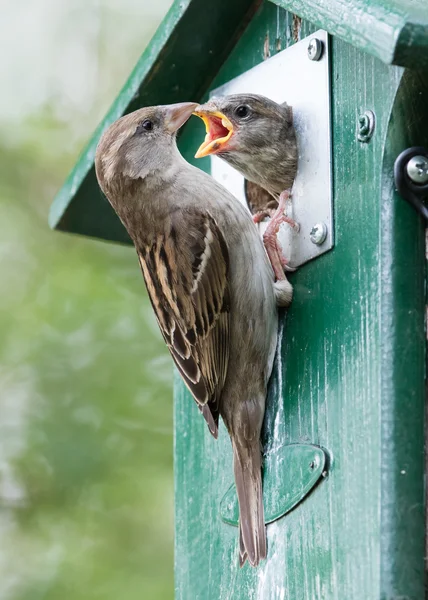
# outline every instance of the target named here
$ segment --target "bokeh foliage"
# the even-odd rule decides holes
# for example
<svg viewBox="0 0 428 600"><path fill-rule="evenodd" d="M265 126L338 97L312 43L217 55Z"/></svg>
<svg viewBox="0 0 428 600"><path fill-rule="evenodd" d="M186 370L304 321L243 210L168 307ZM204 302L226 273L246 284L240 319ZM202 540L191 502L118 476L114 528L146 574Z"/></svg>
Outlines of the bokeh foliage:
<svg viewBox="0 0 428 600"><path fill-rule="evenodd" d="M10 124L0 125L0 537L0 600L6 600L167 599L173 596L172 367L149 303L133 249L50 231L47 225L48 206L90 133L119 86L115 79L109 98L103 93L88 110L61 115L55 98L35 112L22 118L18 134ZM150 37L151 29L133 43L142 50ZM128 73L123 62L121 84Z"/></svg>

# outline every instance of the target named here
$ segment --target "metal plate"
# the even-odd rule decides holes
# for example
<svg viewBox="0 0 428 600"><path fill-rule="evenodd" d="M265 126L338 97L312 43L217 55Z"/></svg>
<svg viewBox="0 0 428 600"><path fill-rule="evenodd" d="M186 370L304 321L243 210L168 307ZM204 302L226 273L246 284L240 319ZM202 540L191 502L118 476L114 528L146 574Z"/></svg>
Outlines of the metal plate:
<svg viewBox="0 0 428 600"><path fill-rule="evenodd" d="M328 34L324 31L320 30L211 92L210 96L217 96L240 93L254 93L266 96L278 103L286 102L292 106L298 142L299 154L298 170L293 189L291 206L288 212L300 225L300 231L297 235L289 226L283 225L278 235L285 255L290 261L291 266L299 266L331 249L333 245L332 189L330 118L330 91ZM212 176L226 187L245 205L244 178L224 161L212 155ZM326 239L321 245L317 245L310 240L310 233L313 227L319 223L324 223L327 229ZM308 56L308 45L313 38L320 40L323 46L322 54L319 60L310 60ZM263 223L260 226L262 232L267 225Z"/></svg>
<svg viewBox="0 0 428 600"><path fill-rule="evenodd" d="M319 481L325 472L326 460L326 455L323 449L318 446L306 444L290 444L280 448L266 457L263 467L263 498L265 517L265 523L270 523L282 517L298 505L310 492ZM239 525L239 508L235 485L233 483L222 499L220 506L221 519L226 523L235 526Z"/></svg>

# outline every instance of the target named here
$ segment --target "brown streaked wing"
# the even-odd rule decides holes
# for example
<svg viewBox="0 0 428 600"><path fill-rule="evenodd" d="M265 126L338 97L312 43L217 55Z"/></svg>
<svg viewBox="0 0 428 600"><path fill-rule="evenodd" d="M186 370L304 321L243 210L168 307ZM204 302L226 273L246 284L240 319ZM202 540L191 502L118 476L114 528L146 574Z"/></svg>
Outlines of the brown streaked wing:
<svg viewBox="0 0 428 600"><path fill-rule="evenodd" d="M229 297L228 280L229 262L228 249L222 234L211 215L196 211L184 214L178 211L173 212L168 222L150 247L136 249L148 291L161 331L179 371L201 410L213 435L217 438L218 426L219 402L227 371L229 355Z"/></svg>

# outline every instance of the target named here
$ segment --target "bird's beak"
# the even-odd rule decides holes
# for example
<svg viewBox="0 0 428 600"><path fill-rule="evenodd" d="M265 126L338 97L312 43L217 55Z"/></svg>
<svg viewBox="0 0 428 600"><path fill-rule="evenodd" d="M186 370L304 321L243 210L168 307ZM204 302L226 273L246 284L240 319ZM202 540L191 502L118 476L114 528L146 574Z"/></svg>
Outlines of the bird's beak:
<svg viewBox="0 0 428 600"><path fill-rule="evenodd" d="M229 140L233 133L233 126L229 119L221 112L214 110L206 110L200 107L192 113L199 117L204 121L206 129L206 136L204 141L199 148L194 158L200 158L205 157L211 154L216 154L225 149L225 145Z"/></svg>
<svg viewBox="0 0 428 600"><path fill-rule="evenodd" d="M184 102L165 106L166 114L164 122L166 130L170 133L173 134L189 119L191 115L198 106L198 103Z"/></svg>

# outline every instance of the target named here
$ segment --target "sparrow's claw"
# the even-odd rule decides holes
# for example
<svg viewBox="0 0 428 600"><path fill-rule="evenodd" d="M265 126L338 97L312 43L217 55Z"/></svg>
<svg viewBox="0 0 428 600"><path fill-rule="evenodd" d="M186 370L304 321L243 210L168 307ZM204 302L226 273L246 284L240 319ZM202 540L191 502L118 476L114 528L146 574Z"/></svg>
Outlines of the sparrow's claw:
<svg viewBox="0 0 428 600"><path fill-rule="evenodd" d="M297 268L295 267L291 267L290 265L286 264L284 264L283 267L284 270L288 272L296 272L297 270Z"/></svg>
<svg viewBox="0 0 428 600"><path fill-rule="evenodd" d="M270 213L270 209L269 209L265 211L259 211L253 215L253 221L256 225L257 224L263 221L265 218L270 217L273 215Z"/></svg>
<svg viewBox="0 0 428 600"><path fill-rule="evenodd" d="M300 224L295 221L291 218L286 215L283 215L282 220L282 222L288 223L295 231L297 234L300 230Z"/></svg>
<svg viewBox="0 0 428 600"><path fill-rule="evenodd" d="M285 190L280 196L279 202L277 208L267 208L258 212L253 215L253 221L256 225L261 222L266 218L270 218L275 224L271 226L276 226L278 231L281 224L286 223L290 225L294 229L297 234L300 230L300 224L286 214L286 203L292 194L289 190Z"/></svg>
<svg viewBox="0 0 428 600"><path fill-rule="evenodd" d="M281 245L277 239L277 248L280 260L284 271L290 272L294 272L298 269L294 267L292 267L287 263L289 263L288 259L284 256L283 251Z"/></svg>

